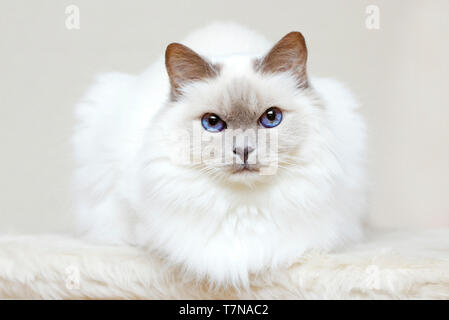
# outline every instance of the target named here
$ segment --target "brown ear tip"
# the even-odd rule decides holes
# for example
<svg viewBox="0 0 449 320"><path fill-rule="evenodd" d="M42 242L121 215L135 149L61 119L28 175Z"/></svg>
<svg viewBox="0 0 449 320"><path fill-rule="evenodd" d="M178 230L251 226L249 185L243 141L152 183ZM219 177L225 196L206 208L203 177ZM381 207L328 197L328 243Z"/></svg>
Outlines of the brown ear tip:
<svg viewBox="0 0 449 320"><path fill-rule="evenodd" d="M295 31L291 31L293 32L289 32L285 37L284 35L284 39L297 40L295 41L305 42L305 39L301 32Z"/></svg>
<svg viewBox="0 0 449 320"><path fill-rule="evenodd" d="M181 52L185 52L188 51L188 48L183 45L179 43L174 42L169 44L166 49L165 54L166 59L171 56Z"/></svg>
<svg viewBox="0 0 449 320"><path fill-rule="evenodd" d="M166 48L166 54L171 52L177 49L179 49L180 44L178 43L170 43Z"/></svg>

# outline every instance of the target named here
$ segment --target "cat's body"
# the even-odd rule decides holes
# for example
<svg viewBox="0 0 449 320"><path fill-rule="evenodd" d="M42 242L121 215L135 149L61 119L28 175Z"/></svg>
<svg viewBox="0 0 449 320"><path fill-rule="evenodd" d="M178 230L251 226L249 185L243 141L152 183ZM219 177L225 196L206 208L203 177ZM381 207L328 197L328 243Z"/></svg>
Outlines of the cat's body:
<svg viewBox="0 0 449 320"><path fill-rule="evenodd" d="M335 80L313 79L305 85L296 83L291 74L259 72L257 66L267 66L267 59L254 63L271 49L271 44L259 35L233 24L214 24L195 33L182 42L217 65L217 74L204 81L190 82L177 90L174 70L168 77L162 57L141 76L110 74L102 76L77 107L78 126L74 137L75 153L79 166L76 173L77 215L81 230L90 237L105 243L129 243L144 246L161 255L168 263L180 265L189 272L216 283L245 283L249 273L291 263L309 249L332 249L362 236L361 222L364 201L363 176L364 123L355 111L357 106L350 93ZM253 123L271 105L282 106L284 119L280 125L278 169L274 175L260 175L247 170L231 173L218 166L176 163L172 158L182 147L177 135L171 135L183 126L188 127L206 112L214 112L226 120L228 131L238 118L240 126L245 117L257 115ZM176 57L186 53L182 47L173 47L174 53L167 52L167 68L176 68ZM234 108L250 108L247 114ZM210 133L216 138L220 133Z"/></svg>

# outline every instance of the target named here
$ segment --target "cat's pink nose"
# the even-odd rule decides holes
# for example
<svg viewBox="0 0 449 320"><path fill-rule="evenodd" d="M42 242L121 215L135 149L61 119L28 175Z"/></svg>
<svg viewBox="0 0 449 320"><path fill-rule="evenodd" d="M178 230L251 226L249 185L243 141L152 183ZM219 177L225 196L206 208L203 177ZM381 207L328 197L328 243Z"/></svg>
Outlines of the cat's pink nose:
<svg viewBox="0 0 449 320"><path fill-rule="evenodd" d="M236 147L233 149L233 153L237 155L241 158L244 163L247 163L248 157L251 152L255 150L253 149L255 148L249 146L242 148Z"/></svg>

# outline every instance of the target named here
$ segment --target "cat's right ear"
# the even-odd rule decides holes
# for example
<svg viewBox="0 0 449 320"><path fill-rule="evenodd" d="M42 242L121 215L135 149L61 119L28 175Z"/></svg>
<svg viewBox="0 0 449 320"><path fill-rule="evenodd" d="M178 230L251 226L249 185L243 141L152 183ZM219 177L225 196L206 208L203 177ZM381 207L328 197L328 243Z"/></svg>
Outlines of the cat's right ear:
<svg viewBox="0 0 449 320"><path fill-rule="evenodd" d="M206 60L189 48L179 43L171 43L167 48L165 54L165 63L171 86L171 99L176 100L181 93L181 87L186 83L203 79L217 76L219 72L219 68Z"/></svg>

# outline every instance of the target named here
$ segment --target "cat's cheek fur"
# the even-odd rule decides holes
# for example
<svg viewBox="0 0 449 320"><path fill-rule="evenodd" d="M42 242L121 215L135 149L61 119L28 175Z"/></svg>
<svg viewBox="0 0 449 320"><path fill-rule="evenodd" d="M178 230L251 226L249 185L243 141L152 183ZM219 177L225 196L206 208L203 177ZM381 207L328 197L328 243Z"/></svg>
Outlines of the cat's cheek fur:
<svg viewBox="0 0 449 320"><path fill-rule="evenodd" d="M91 238L101 242L137 244L161 255L169 263L177 265L197 277L217 284L248 285L249 274L292 263L308 250L331 250L362 237L361 221L364 209L364 164L365 132L364 123L356 111L357 104L349 91L337 81L326 79L310 79L310 91L297 91L291 77L282 75L263 79L244 68L251 66L249 57L247 63L237 68L238 77L246 79L245 86L224 87L233 77L232 72L221 59L222 74L209 82L184 87L185 100L174 103L166 102L171 89L161 61L156 62L142 77L131 77L117 74L103 77L77 109L79 122L74 138L75 151L79 165L75 181L80 229ZM182 144L177 144L176 131L203 111L215 101L229 101L242 96L240 89L247 87L253 92L245 102L257 112L261 101L268 105L275 101L297 110L287 111L282 134L299 139L296 154L298 164L287 169L279 168L275 175L251 188L215 180L199 171L196 167L173 162L173 155ZM264 53L271 45L261 37L239 26L216 24L195 33L186 40L186 44L204 54L211 54L210 43L219 55L241 47L248 56ZM288 156L280 154L279 163ZM216 43L217 38L223 39L223 44ZM233 65L245 59L238 58ZM168 134L170 127L175 134Z"/></svg>

